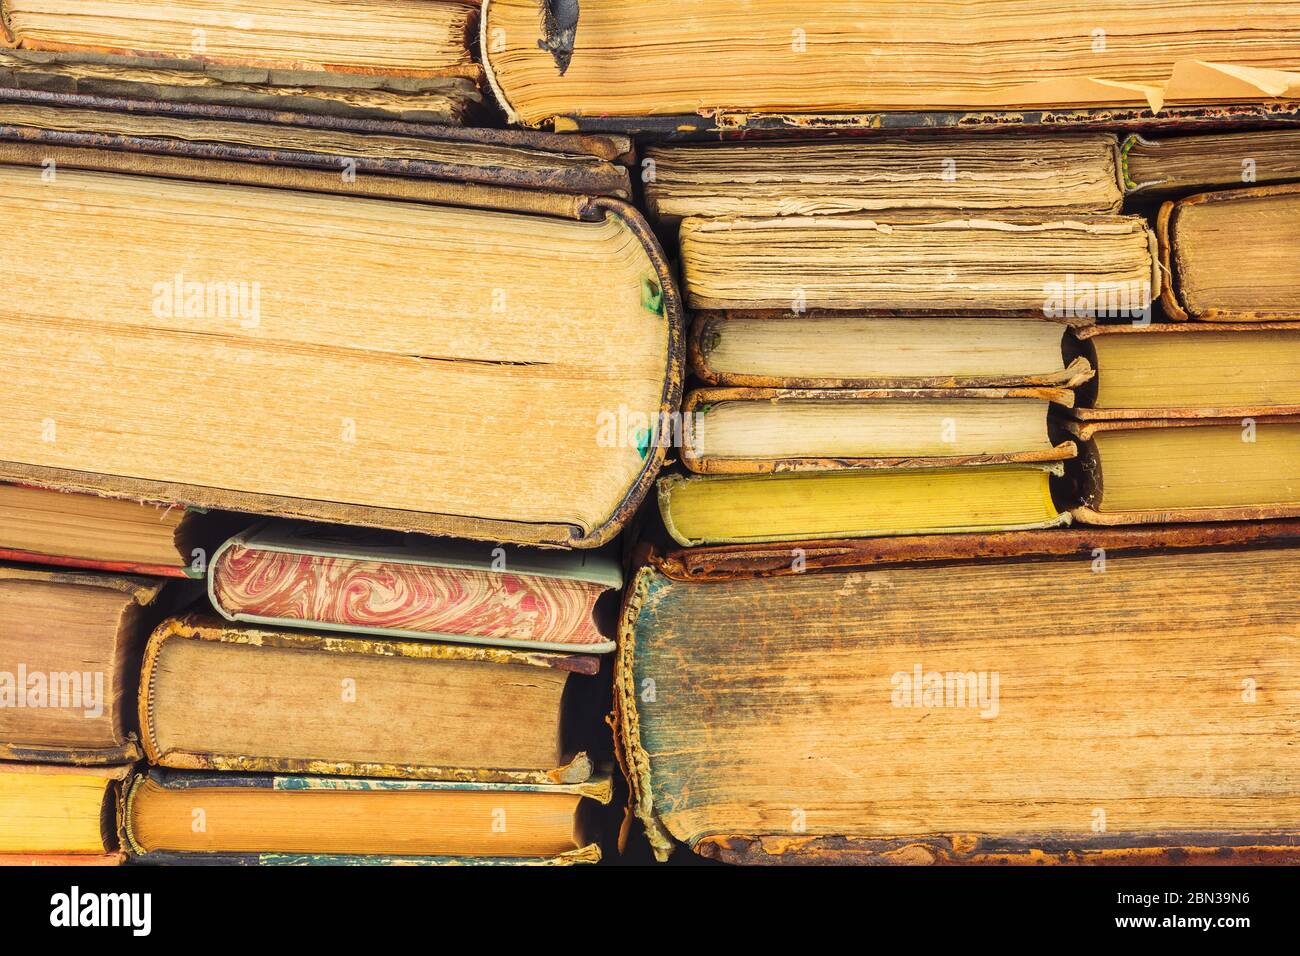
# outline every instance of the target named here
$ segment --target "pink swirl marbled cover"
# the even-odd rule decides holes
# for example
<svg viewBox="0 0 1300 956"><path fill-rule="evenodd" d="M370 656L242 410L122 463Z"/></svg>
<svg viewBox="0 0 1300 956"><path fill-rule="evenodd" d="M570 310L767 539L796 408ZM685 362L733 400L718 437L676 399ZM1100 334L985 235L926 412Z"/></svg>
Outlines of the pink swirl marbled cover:
<svg viewBox="0 0 1300 956"><path fill-rule="evenodd" d="M213 595L226 613L364 628L375 627L422 633L472 636L477 638L577 645L606 643L593 618L593 606L604 588L589 582L510 573L260 550L237 544L227 549L214 569Z"/></svg>

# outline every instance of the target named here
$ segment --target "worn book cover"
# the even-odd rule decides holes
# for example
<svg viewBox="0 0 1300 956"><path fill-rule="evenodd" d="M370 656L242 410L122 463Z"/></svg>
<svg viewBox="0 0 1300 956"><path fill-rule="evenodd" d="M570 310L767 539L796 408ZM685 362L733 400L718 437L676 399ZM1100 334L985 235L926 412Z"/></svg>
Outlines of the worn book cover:
<svg viewBox="0 0 1300 956"><path fill-rule="evenodd" d="M79 866L119 865L125 858L119 838L122 786L131 769L129 765L81 767L53 764L14 763L0 760L0 865Z"/></svg>
<svg viewBox="0 0 1300 956"><path fill-rule="evenodd" d="M1048 408L1073 406L1074 392L1065 388L807 389L711 387L691 390L684 401L682 462L688 470L702 474L769 474L869 468L913 468L1019 464L1064 461L1075 456L1073 442L1053 442L1048 433Z"/></svg>
<svg viewBox="0 0 1300 956"><path fill-rule="evenodd" d="M650 0L630 5L619 0L551 0L548 16L540 16L536 0L486 0L481 21L481 51L490 86L513 123L580 127L598 121L661 132L699 127L729 130L835 128L839 130L888 126L893 113L911 126L983 125L1002 113L1019 122L1060 121L1062 113L1094 111L1091 121L1139 113L1149 120L1179 109L1209 105L1268 104L1295 99L1300 91L1296 51L1300 28L1300 6L1285 2L1270 7L1267 30L1259 30L1256 8L1244 0L1221 0L1181 10L1176 18L1157 0L1108 5L1100 19L1097 5L1079 0L1037 8L978 1L930 8L901 3L831 0L819 4L814 18L790 0L766 0L740 5L701 0Z"/></svg>
<svg viewBox="0 0 1300 956"><path fill-rule="evenodd" d="M1293 253L1300 240L1300 184L1283 184L1201 193L1162 204L1156 222L1161 269L1169 277L1159 296L1166 315L1176 321L1194 320L1221 323L1296 321L1300 316L1300 269Z"/></svg>
<svg viewBox="0 0 1300 956"><path fill-rule="evenodd" d="M598 657L424 641L402 641L235 625L205 614L167 618L153 633L145 650L139 693L139 715L145 755L152 765L183 769L531 783L581 782L593 773L593 728L599 726Z"/></svg>
<svg viewBox="0 0 1300 956"><path fill-rule="evenodd" d="M0 759L82 765L126 764L141 757L134 702L142 652L150 630L172 607L196 597L195 586L149 578L0 564Z"/></svg>
<svg viewBox="0 0 1300 956"><path fill-rule="evenodd" d="M483 783L173 772L154 768L128 780L122 815L123 844L140 863L204 865L564 865L599 862L601 853L594 821L599 806L613 799L609 773L575 784Z"/></svg>
<svg viewBox="0 0 1300 956"><path fill-rule="evenodd" d="M635 813L660 860L682 844L709 858L748 863L982 864L1295 862L1300 856L1300 783L1295 779L1291 729L1299 715L1293 687L1300 678L1290 636L1300 618L1300 524L1289 522L1128 529L1090 529L695 549L645 558L626 595L616 678L617 727Z"/></svg>
<svg viewBox="0 0 1300 956"><path fill-rule="evenodd" d="M1162 418L1063 422L1063 427L1079 441L1079 457L1066 476L1075 482L1067 497L1078 504L1070 510L1076 520L1097 526L1210 521L1245 521L1300 516L1300 415L1262 415L1225 418Z"/></svg>
<svg viewBox="0 0 1300 956"><path fill-rule="evenodd" d="M346 176L271 160L245 163L118 150L58 147L52 182L33 175L55 148L41 143L0 143L4 212L15 251L7 266L26 292L0 307L8 360L1 375L3 400L21 415L59 423L59 442L44 441L42 428L13 430L0 445L0 479L114 497L172 501L189 506L535 545L595 548L611 539L649 491L669 439L659 420L679 407L683 347L680 306L666 258L639 212L618 199L533 189L510 192L511 212L492 187L391 176ZM221 412L203 403L164 414L156 399L158 381L182 382L196 395L220 397ZM48 269L49 257L71 251L81 264L83 280L74 290ZM583 469L556 469L556 455L582 455ZM103 239L124 229L140 237L127 248ZM131 361L150 369L125 379L113 369ZM138 424L130 440L117 437L124 417ZM259 408L257 415L229 414L233 407ZM338 262L319 255L326 239Z"/></svg>
<svg viewBox="0 0 1300 956"><path fill-rule="evenodd" d="M1197 323L1109 324L1073 329L1065 353L1098 369L1095 377L1076 388L1077 401L1069 414L1082 421L1177 418L1221 418L1300 414L1300 322Z"/></svg>
<svg viewBox="0 0 1300 956"><path fill-rule="evenodd" d="M460 123L480 112L482 71L470 51L477 33L478 0L383 0L361 4L314 0L221 0L199 3L116 0L70 4L54 0L3 0L0 4L0 78L24 87L126 97L144 101L180 101L219 106L284 107L327 115Z"/></svg>

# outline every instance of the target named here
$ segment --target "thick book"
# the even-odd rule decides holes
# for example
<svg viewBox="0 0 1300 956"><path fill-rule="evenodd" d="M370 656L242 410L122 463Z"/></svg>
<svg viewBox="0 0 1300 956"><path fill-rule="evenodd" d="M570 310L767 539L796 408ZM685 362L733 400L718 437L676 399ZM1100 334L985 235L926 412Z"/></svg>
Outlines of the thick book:
<svg viewBox="0 0 1300 956"><path fill-rule="evenodd" d="M237 622L406 638L425 638L529 649L607 653L615 648L605 609L622 586L621 565L607 552L520 549L340 527L268 522L228 539L213 556L207 580L211 604L226 619Z"/></svg>
<svg viewBox="0 0 1300 956"><path fill-rule="evenodd" d="M1168 323L1145 325L1100 325L1074 330L1070 353L1097 369L1094 379L1077 387L1073 416L1079 420L1250 417L1262 415L1300 414L1300 323Z"/></svg>
<svg viewBox="0 0 1300 956"><path fill-rule="evenodd" d="M482 54L491 84L511 120L531 125L588 118L689 117L708 114L720 128L746 128L768 117L839 116L839 127L868 124L861 114L882 111L973 110L985 121L990 110L1054 113L1055 108L1138 106L1159 114L1171 105L1262 101L1300 96L1300 4L1273 3L1262 26L1257 6L1244 0L1220 0L1180 9L1176 18L1157 0L1105 4L1075 0L1063 3L1009 6L988 0L922 8L907 3L828 0L813 8L788 0L760 0L742 5L705 0L592 0L554 5L549 16L540 15L537 0L486 0L481 24Z"/></svg>
<svg viewBox="0 0 1300 956"><path fill-rule="evenodd" d="M231 105L273 106L277 99L298 109L337 114L380 115L459 123L471 115L481 101L481 69L470 52L477 30L477 0L368 0L362 3L339 3L332 0L209 0L199 4L177 0L105 0L95 3L68 3L57 0L3 0L0 4L0 74L11 74L21 86Z"/></svg>
<svg viewBox="0 0 1300 956"><path fill-rule="evenodd" d="M6 264L17 291L0 303L0 402L32 427L8 429L0 440L0 479L115 497L172 501L189 506L526 544L596 547L611 539L645 496L665 455L661 415L679 409L682 356L681 311L665 257L639 212L620 200L538 190L511 190L506 212L499 189L474 182L457 186L398 176L348 176L274 163L243 164L77 147L75 162L43 167L50 146L0 143L0 206L12 248ZM159 389L179 389L185 400L159 402ZM125 232L137 237L126 246L105 239Z"/></svg>
<svg viewBox="0 0 1300 956"><path fill-rule="evenodd" d="M917 209L1059 211L1098 214L1119 212L1123 197L1116 137L1108 133L1062 134L1044 133L1012 138L972 134L912 136L834 141L658 144L646 150L642 165L647 210L662 222L694 216L767 216L845 214L879 210Z"/></svg>
<svg viewBox="0 0 1300 956"><path fill-rule="evenodd" d="M1160 194L1234 188L1251 185L1300 181L1300 128L1241 130L1193 135L1146 136L1131 133L1121 145L1122 176L1127 194Z"/></svg>
<svg viewBox="0 0 1300 956"><path fill-rule="evenodd" d="M782 389L715 387L691 390L684 401L682 464L691 471L704 474L765 474L867 468L938 467L1060 461L1074 457L1076 449L1072 441L1055 442L1049 434L1049 412L1053 407L1068 408L1075 404L1072 390L1051 388L963 389Z"/></svg>
<svg viewBox="0 0 1300 956"><path fill-rule="evenodd" d="M600 861L598 807L612 800L612 783L607 774L579 784L505 784L167 772L154 768L129 780L123 817L124 842L137 862L224 865L298 865L487 863L557 865Z"/></svg>
<svg viewBox="0 0 1300 956"><path fill-rule="evenodd" d="M853 469L784 474L692 475L669 474L658 481L658 510L667 533L681 546L783 541L828 537L863 537L1047 528L1069 523L1070 517L1053 500L1051 478L1063 474L1062 462L957 467Z"/></svg>
<svg viewBox="0 0 1300 956"><path fill-rule="evenodd" d="M1084 356L1063 357L1068 326L1091 319L1068 318L1052 321L1039 316L992 313L955 317L918 314L885 315L817 310L804 312L704 311L695 314L688 340L689 371L706 384L767 388L971 388L1030 386L1077 388L1093 376L1093 370Z"/></svg>
<svg viewBox="0 0 1300 956"><path fill-rule="evenodd" d="M135 721L135 699L142 649L151 628L185 589L170 588L161 580L83 572L0 565L0 759L78 764L122 764L139 758L141 753Z"/></svg>
<svg viewBox="0 0 1300 956"><path fill-rule="evenodd" d="M1196 320L1225 323L1300 320L1300 268L1294 252L1300 242L1300 184L1262 186L1198 194L1163 204L1157 219L1161 267L1169 279L1161 293L1161 303L1168 318L1175 320Z"/></svg>
<svg viewBox="0 0 1300 956"><path fill-rule="evenodd" d="M591 776L593 740L587 730L598 725L598 658L477 646L339 636L229 624L209 615L192 614L164 620L149 637L140 678L139 709L144 751L150 763L170 768L447 780L575 783Z"/></svg>
<svg viewBox="0 0 1300 956"><path fill-rule="evenodd" d="M442 188L449 200L464 205L466 194L461 184L482 184L475 197L483 207L510 210L516 189L631 198L628 167L633 149L630 138L614 135L562 135L537 131L497 130L343 117L323 117L291 111L290 104L276 104L274 110L120 98L6 87L0 82L0 140L25 145L40 143L46 151L43 167L78 166L78 147L101 147L155 156L153 173L167 175L166 157L177 155L212 160L225 182L259 184L259 163L317 169L354 178L383 177L392 188L398 177L445 182L447 186L422 185L422 198L433 199Z"/></svg>
<svg viewBox="0 0 1300 956"><path fill-rule="evenodd" d="M1125 530L1077 529L1015 534L804 543L808 565L792 564L790 548L703 549L648 560L630 582L619 645L616 692L618 734L635 809L660 859L682 843L706 857L746 863L974 864L1292 862L1300 858L1300 782L1293 771L1299 665L1291 647L1300 612L1300 523L1277 523Z"/></svg>
<svg viewBox="0 0 1300 956"><path fill-rule="evenodd" d="M0 762L0 865L115 865L125 860L118 841L122 782L128 775L130 766L90 767Z"/></svg>
<svg viewBox="0 0 1300 956"><path fill-rule="evenodd" d="M1161 290L1154 237L1144 219L1128 216L1037 217L1006 213L993 217L892 212L873 216L694 217L682 221L680 232L682 279L688 304L694 309L822 309L1029 312L1049 317L1148 316L1151 300Z"/></svg>
<svg viewBox="0 0 1300 956"><path fill-rule="evenodd" d="M206 512L162 502L129 501L0 482L0 560L98 570L128 574L202 579L217 548L234 532L249 522L238 515Z"/></svg>
<svg viewBox="0 0 1300 956"><path fill-rule="evenodd" d="M1078 467L1070 472L1078 484L1071 498L1080 503L1070 511L1076 519L1088 524L1115 525L1202 521L1249 520L1300 516L1300 414L1225 418L1174 418L1108 420L1064 423L1066 430L1079 440Z"/></svg>

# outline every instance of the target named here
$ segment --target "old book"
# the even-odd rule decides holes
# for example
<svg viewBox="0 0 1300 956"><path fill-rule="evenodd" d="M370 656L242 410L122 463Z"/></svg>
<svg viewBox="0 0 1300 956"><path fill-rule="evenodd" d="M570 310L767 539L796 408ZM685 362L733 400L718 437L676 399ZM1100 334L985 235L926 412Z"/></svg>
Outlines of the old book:
<svg viewBox="0 0 1300 956"><path fill-rule="evenodd" d="M166 604L163 582L149 579L0 565L0 759L88 764L126 763L140 757L135 717L135 700L141 654L147 634Z"/></svg>
<svg viewBox="0 0 1300 956"><path fill-rule="evenodd" d="M1204 193L1163 204L1157 222L1162 267L1170 277L1160 299L1170 319L1220 322L1281 321L1300 319L1300 265L1293 253L1300 242L1300 183Z"/></svg>
<svg viewBox="0 0 1300 956"><path fill-rule="evenodd" d="M1300 515L1300 416L1193 419L1179 418L1065 423L1081 442L1075 499L1083 503L1071 511L1076 519L1090 524L1113 525L1187 521L1253 520Z"/></svg>
<svg viewBox="0 0 1300 956"><path fill-rule="evenodd" d="M1049 478L1062 470L1058 463L945 468L851 470L789 474L666 476L658 482L658 505L664 526L673 539L683 546L824 538L1047 528L1070 521L1053 502Z"/></svg>
<svg viewBox="0 0 1300 956"><path fill-rule="evenodd" d="M1155 239L1143 219L1123 216L1083 216L1058 219L1002 215L998 219L894 213L872 218L863 215L687 218L680 228L682 275L688 302L696 309L761 309L962 310L1034 312L1051 317L1139 316L1145 314L1161 285L1154 261Z"/></svg>
<svg viewBox="0 0 1300 956"><path fill-rule="evenodd" d="M481 70L469 55L477 5L466 0L438 0L417 4L380 0L344 5L323 0L277 0L273 3L224 0L207 5L159 0L116 0L95 4L69 4L48 0L5 0L0 6L0 78L22 87L161 101L278 109L356 117L384 117L426 122L460 123L471 116L481 101Z"/></svg>
<svg viewBox="0 0 1300 956"><path fill-rule="evenodd" d="M209 596L215 609L229 621L408 638L433 638L509 647L606 653L614 649L609 613L623 583L619 562L607 552L507 549L499 546L319 525L267 523L227 540L213 557L208 577Z"/></svg>
<svg viewBox="0 0 1300 956"><path fill-rule="evenodd" d="M1300 130L1283 128L1238 131L1197 135L1148 137L1138 134L1128 135L1121 147L1123 179L1128 193L1172 193L1300 181Z"/></svg>
<svg viewBox="0 0 1300 956"><path fill-rule="evenodd" d="M700 311L694 318L687 344L691 373L712 385L799 388L979 388L1003 386L1040 386L1077 387L1092 377L1092 369L1082 356L1064 361L1065 325L1034 316L991 313L970 316L880 315L819 310L804 312Z"/></svg>
<svg viewBox="0 0 1300 956"><path fill-rule="evenodd" d="M217 548L229 535L246 524L248 520L236 515L204 512L162 503L120 500L0 482L0 560L160 576L202 578Z"/></svg>
<svg viewBox="0 0 1300 956"><path fill-rule="evenodd" d="M136 103L99 97L0 89L0 139L26 143L39 142L62 148L48 157L56 165L75 165L76 146L104 146L161 156L178 153L233 164L249 164L244 176L255 173L257 163L275 163L360 176L404 177L488 185L507 197L512 189L525 188L630 199L631 193L627 164L632 148L627 137L598 135L563 136L550 133L359 121L296 115L280 108L275 111L211 109L184 103ZM229 182L249 181L222 175Z"/></svg>
<svg viewBox="0 0 1300 956"><path fill-rule="evenodd" d="M446 184L396 177L346 177L320 170L73 149L84 169L58 165L54 177L35 175L50 147L3 144L32 165L0 164L0 205L12 247L6 266L18 289L0 304L0 401L17 423L0 437L0 479L121 497L170 500L189 506L455 535L483 540L588 547L607 542L646 494L665 452L656 420L680 403L681 338L679 306L663 254L637 211L616 199L538 191L512 191L513 212L480 205L502 201L490 187L466 183L450 194ZM183 387L188 406L157 400L162 385ZM260 185L203 181L230 175L232 165ZM68 284L52 260L76 270L79 282ZM125 247L114 237L139 234Z"/></svg>
<svg viewBox="0 0 1300 956"><path fill-rule="evenodd" d="M595 657L423 642L368 639L229 625L211 616L189 615L167 619L151 634L144 656L139 703L144 750L151 763L172 768L482 781L579 782L592 774L589 728L598 724L595 680L600 665Z"/></svg>
<svg viewBox="0 0 1300 956"><path fill-rule="evenodd" d="M284 112L357 122L391 121L458 125L476 118L484 99L476 77L447 75L417 77L255 69L189 60L112 56L90 61L82 54L62 54L0 47L0 85L7 95L14 90L124 101L154 108L211 110L238 113L248 110Z"/></svg>
<svg viewBox="0 0 1300 956"><path fill-rule="evenodd" d="M42 764L0 763L0 864L45 863L52 865L121 863L122 856L118 849L118 814L122 780L128 775L129 766L94 768Z"/></svg>
<svg viewBox="0 0 1300 956"><path fill-rule="evenodd" d="M1074 349L1099 370L1094 380L1079 387L1073 415L1082 420L1114 419L1252 416L1270 414L1300 414L1300 323L1192 324L1167 323L1144 326L1122 325L1095 326L1074 331Z"/></svg>
<svg viewBox="0 0 1300 956"><path fill-rule="evenodd" d="M1076 211L1082 213L1118 213L1123 197L1116 138L1108 133L1061 135L1046 133L1008 139L975 134L916 136L846 141L721 144L659 144L648 149L642 162L647 209L663 221L687 217L815 215L911 209Z"/></svg>
<svg viewBox="0 0 1300 956"><path fill-rule="evenodd" d="M812 8L787 0L756 0L742 5L703 0L594 0L562 5L556 15L541 17L535 0L487 0L482 18L483 55L493 86L511 118L533 126L560 118L713 115L720 128L743 128L756 117L798 114L855 114L885 110L977 110L1136 105L1158 111L1166 105L1294 97L1299 91L1300 6L1290 2L1269 5L1266 31L1259 28L1257 7L1242 0L1221 0L1178 8L1176 17L1158 0L1013 6L983 0L923 9L907 3L828 0Z"/></svg>
<svg viewBox="0 0 1300 956"><path fill-rule="evenodd" d="M692 390L684 401L682 462L689 470L707 474L759 474L820 471L854 468L933 467L1060 461L1075 456L1073 442L1054 442L1049 435L1048 412L1055 405L1068 409L1075 401L1071 390L1046 388L976 389L781 389L718 387Z"/></svg>
<svg viewBox="0 0 1300 956"><path fill-rule="evenodd" d="M1294 689L1300 674L1292 637L1300 615L1300 524L1148 529L1078 529L941 539L806 543L823 564L777 568L772 548L706 549L686 555L695 568L715 563L731 570L696 581L676 555L644 565L632 582L619 643L616 695L619 735L637 813L661 859L681 842L705 856L738 862L974 863L978 864L1286 862L1300 860L1300 780L1296 779L1293 728L1300 714Z"/></svg>
<svg viewBox="0 0 1300 956"><path fill-rule="evenodd" d="M377 0L341 4L330 0L221 0L196 4L182 0L112 0L71 4L57 0L4 0L0 5L0 44L15 50L18 65L33 56L39 73L42 61L142 87L146 97L158 86L185 90L184 73L257 88L287 87L291 93L328 96L346 102L348 89L359 90L362 100L373 90L467 99L482 73L469 51L477 20L476 0L429 0L419 3ZM463 92L447 81L459 79L469 86ZM465 103L450 107L463 113Z"/></svg>
<svg viewBox="0 0 1300 956"><path fill-rule="evenodd" d="M612 799L609 775L578 784L556 785L431 782L258 775L239 776L151 771L131 779L125 805L124 832L130 851L144 863L295 864L502 862L546 864L593 863L601 859L593 810ZM193 825L195 809L201 807L206 825L201 831Z"/></svg>

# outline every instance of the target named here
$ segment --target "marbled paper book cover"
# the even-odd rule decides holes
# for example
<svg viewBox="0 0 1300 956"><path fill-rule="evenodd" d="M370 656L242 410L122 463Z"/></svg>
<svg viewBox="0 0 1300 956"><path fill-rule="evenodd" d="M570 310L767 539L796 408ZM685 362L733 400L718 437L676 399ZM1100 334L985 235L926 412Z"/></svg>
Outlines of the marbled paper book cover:
<svg viewBox="0 0 1300 956"><path fill-rule="evenodd" d="M609 552L542 551L347 528L271 522L229 539L214 556L208 586L214 608L231 621L403 637L417 637L512 647L606 653L615 648L603 598L622 587L621 568Z"/></svg>

